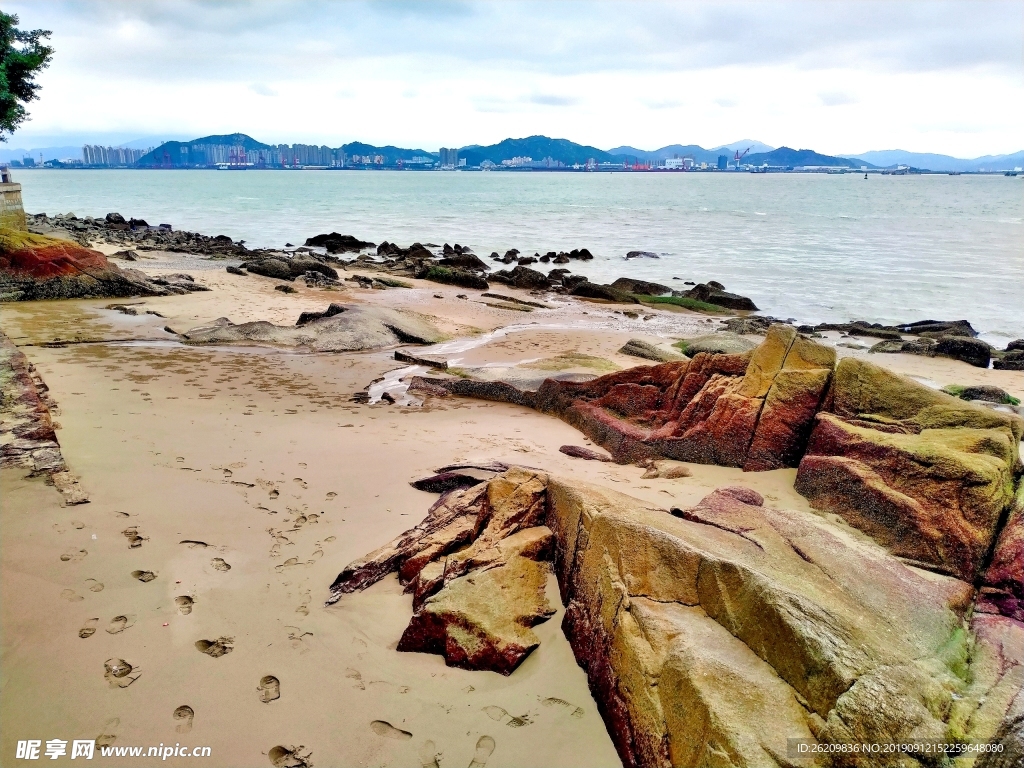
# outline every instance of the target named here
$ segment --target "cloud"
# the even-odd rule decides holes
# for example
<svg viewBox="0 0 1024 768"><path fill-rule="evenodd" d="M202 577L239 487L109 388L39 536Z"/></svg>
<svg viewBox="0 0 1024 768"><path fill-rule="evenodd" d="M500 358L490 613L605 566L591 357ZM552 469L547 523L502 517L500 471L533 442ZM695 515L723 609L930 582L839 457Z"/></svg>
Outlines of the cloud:
<svg viewBox="0 0 1024 768"><path fill-rule="evenodd" d="M273 97L278 95L277 91L263 83L254 83L249 86L250 91L262 96Z"/></svg>
<svg viewBox="0 0 1024 768"><path fill-rule="evenodd" d="M530 103L548 106L571 106L579 103L579 99L573 97L550 94L534 94L526 99Z"/></svg>
<svg viewBox="0 0 1024 768"><path fill-rule="evenodd" d="M714 103L723 108L732 108L737 106L737 101L732 99L724 98L715 99Z"/></svg>
<svg viewBox="0 0 1024 768"><path fill-rule="evenodd" d="M818 93L818 97L823 105L830 107L846 105L858 103L859 100L855 97L842 91L831 91Z"/></svg>

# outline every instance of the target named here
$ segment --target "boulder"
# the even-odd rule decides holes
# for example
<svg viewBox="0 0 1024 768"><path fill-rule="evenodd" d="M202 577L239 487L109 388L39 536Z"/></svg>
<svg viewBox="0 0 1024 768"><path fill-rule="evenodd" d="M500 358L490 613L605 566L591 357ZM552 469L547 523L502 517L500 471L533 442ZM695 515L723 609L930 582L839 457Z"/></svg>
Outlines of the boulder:
<svg viewBox="0 0 1024 768"><path fill-rule="evenodd" d="M17 301L98 297L118 297L160 295L165 292L150 284L142 273L131 270L123 270L111 262L100 252L86 248L73 241L4 228L0 230L0 301Z"/></svg>
<svg viewBox="0 0 1024 768"><path fill-rule="evenodd" d="M741 354L749 351L758 346L757 341L745 338L738 334L728 331L720 331L720 332L683 340L676 344L685 356L692 357L699 353L722 354Z"/></svg>
<svg viewBox="0 0 1024 768"><path fill-rule="evenodd" d="M413 617L398 643L397 650L443 654L448 665L473 670L489 670L509 676L540 643L531 627L550 618L555 611L544 593L551 565L514 555L503 563L479 572L452 580L437 593L427 598Z"/></svg>
<svg viewBox="0 0 1024 768"><path fill-rule="evenodd" d="M1024 371L1024 350L1019 350L1015 349L1005 353L993 362L993 368L1001 370L1011 370Z"/></svg>
<svg viewBox="0 0 1024 768"><path fill-rule="evenodd" d="M438 263L443 266L455 267L472 271L489 271L490 267L483 262L479 257L469 252L456 253L441 259Z"/></svg>
<svg viewBox="0 0 1024 768"><path fill-rule="evenodd" d="M268 258L260 260L254 260L247 262L247 267L248 271L254 274L277 279L288 280L292 280L294 277L289 263L284 258Z"/></svg>
<svg viewBox="0 0 1024 768"><path fill-rule="evenodd" d="M611 285L612 288L628 293L657 296L671 293L671 288L657 283L635 279L622 277L615 280Z"/></svg>
<svg viewBox="0 0 1024 768"><path fill-rule="evenodd" d="M332 352L382 348L402 343L433 344L445 338L427 319L414 313L377 307L337 305L330 316L315 317L300 326L277 326L265 321L259 321L236 324L226 320L192 329L182 335L186 344L195 346L217 344L261 345L305 348L311 351Z"/></svg>
<svg viewBox="0 0 1024 768"><path fill-rule="evenodd" d="M618 303L641 303L634 295L606 285L592 283L585 279L576 283L569 291L570 295L585 298L598 299ZM568 278L563 278L564 284Z"/></svg>
<svg viewBox="0 0 1024 768"><path fill-rule="evenodd" d="M933 352L937 355L957 359L976 367L988 368L991 358L991 347L986 343L980 340L964 336L955 336L945 335L938 338Z"/></svg>
<svg viewBox="0 0 1024 768"><path fill-rule="evenodd" d="M1007 404L1016 405L1020 402L1004 390L998 387L990 385L963 386L957 385L949 385L942 388L943 392L967 401L975 400L999 404Z"/></svg>
<svg viewBox="0 0 1024 768"><path fill-rule="evenodd" d="M495 273L492 277L513 287L532 290L550 288L551 280L541 272L519 265L510 270L501 270Z"/></svg>
<svg viewBox="0 0 1024 768"><path fill-rule="evenodd" d="M683 293L673 292L673 295L678 295L729 309L744 311L757 311L758 309L751 299L725 291L719 282L712 281L706 284L699 284Z"/></svg>
<svg viewBox="0 0 1024 768"><path fill-rule="evenodd" d="M487 280L472 272L459 268L434 265L426 265L416 274L416 278L462 287L483 290L487 290L489 286Z"/></svg>
<svg viewBox="0 0 1024 768"><path fill-rule="evenodd" d="M336 303L331 303L325 311L321 312L302 312L296 322L296 326L302 326L321 319L332 317L348 310L344 305Z"/></svg>
<svg viewBox="0 0 1024 768"><path fill-rule="evenodd" d="M676 355L672 353L664 351L654 345L639 339L630 339L623 347L618 350L619 354L626 355L659 362L668 362L682 359L681 355Z"/></svg>
<svg viewBox="0 0 1024 768"><path fill-rule="evenodd" d="M657 259L661 257L656 253L648 251L638 251L634 250L627 253L625 257L628 260L638 258L652 258Z"/></svg>
<svg viewBox="0 0 1024 768"><path fill-rule="evenodd" d="M365 249L375 247L374 243L360 240L350 235L342 235L336 232L321 234L308 238L305 242L305 246L322 247L331 253L358 252Z"/></svg>

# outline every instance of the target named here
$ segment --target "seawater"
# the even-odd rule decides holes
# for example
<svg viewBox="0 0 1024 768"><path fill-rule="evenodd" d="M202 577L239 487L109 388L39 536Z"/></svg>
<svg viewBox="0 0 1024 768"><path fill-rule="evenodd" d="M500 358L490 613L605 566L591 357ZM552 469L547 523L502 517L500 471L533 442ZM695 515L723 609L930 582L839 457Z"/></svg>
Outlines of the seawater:
<svg viewBox="0 0 1024 768"><path fill-rule="evenodd" d="M101 216L110 211L180 228L243 239L251 246L280 247L322 232L338 231L371 241L457 243L469 246L482 258L515 247L525 255L586 247L596 256L593 262L564 265L594 280L607 281L626 275L682 288L685 281L719 280L731 291L750 296L765 313L802 322L862 320L887 323L929 319L968 319L994 345L1024 336L1024 178L997 176L911 176L715 173L493 173L478 172L25 170L19 174L26 211ZM658 253L660 258L624 259L632 249Z"/></svg>

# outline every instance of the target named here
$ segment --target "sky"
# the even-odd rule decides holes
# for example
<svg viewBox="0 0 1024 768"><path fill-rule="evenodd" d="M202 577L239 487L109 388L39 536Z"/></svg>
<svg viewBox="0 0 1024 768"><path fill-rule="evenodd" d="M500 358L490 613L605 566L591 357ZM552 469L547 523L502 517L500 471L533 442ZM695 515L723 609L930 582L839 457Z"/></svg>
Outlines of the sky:
<svg viewBox="0 0 1024 768"><path fill-rule="evenodd" d="M169 0L5 2L4 11L19 15L22 28L49 28L56 53L51 67L40 75L41 99L30 106L31 121L7 141L10 148L188 138L241 131L265 142L340 144L355 140L429 150L543 133L606 149L623 144L649 150L676 143L714 147L744 138L839 155L894 148L969 157L1024 149L1024 0L800 2L422 2Z"/></svg>

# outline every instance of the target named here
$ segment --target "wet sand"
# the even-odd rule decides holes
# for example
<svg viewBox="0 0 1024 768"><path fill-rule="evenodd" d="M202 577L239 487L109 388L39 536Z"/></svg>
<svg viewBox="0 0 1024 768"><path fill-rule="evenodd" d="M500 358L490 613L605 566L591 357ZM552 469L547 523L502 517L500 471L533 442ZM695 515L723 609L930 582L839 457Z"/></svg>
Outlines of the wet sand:
<svg viewBox="0 0 1024 768"><path fill-rule="evenodd" d="M476 292L419 282L415 289L274 292L274 281L206 270L188 261L181 266L214 291L138 301L136 317L105 309L111 300L5 305L0 325L36 366L60 411L54 415L64 458L91 498L90 504L62 508L59 492L19 470L3 470L0 553L2 641L1 755L13 755L18 739L97 739L117 746L171 744L211 746L210 766L269 766L272 747L300 748L315 766L423 766L432 741L444 767L469 765L481 736L495 741L487 766L612 766L620 763L560 626L562 611L537 628L540 646L512 676L447 668L440 656L396 652L395 646L411 615L411 601L393 577L325 609L326 589L343 566L418 522L437 496L414 490L408 482L456 460L520 463L623 491L662 507L691 505L716 486L740 484L757 489L775 506L809 509L792 487L795 470L745 474L735 469L690 464L692 478L643 480L641 468L573 459L558 452L562 444L590 445L580 433L558 420L515 406L454 398L430 399L420 407L354 403L351 397L388 371L403 367L390 350L314 355L256 347L221 349L182 346L163 326L182 331L221 316L293 324L300 311L323 309L329 301L377 303L427 313L450 337L486 342L450 356L468 366L511 363L572 353L589 355L621 368L645 362L615 352L630 337L661 343L710 329L705 317L652 309L631 320L609 305L561 300L550 310L525 313L487 307ZM993 383L1024 397L1024 375L980 370L955 361L872 354L871 361L941 384ZM125 660L133 669L126 677L104 676L108 661ZM231 651L217 657L199 651L196 642L219 641ZM98 342L115 339L139 341L35 346L56 339ZM511 324L528 326L512 333L492 333ZM94 765L127 763L97 756ZM193 763L191 758L169 758L166 764Z"/></svg>

